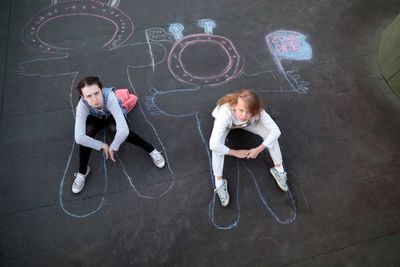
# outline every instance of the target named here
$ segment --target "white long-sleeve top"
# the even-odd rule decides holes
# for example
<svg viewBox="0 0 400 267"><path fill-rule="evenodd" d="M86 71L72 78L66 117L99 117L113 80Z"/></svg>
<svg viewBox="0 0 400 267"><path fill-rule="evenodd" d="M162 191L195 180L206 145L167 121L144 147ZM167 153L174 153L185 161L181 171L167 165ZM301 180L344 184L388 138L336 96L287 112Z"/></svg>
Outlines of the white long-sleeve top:
<svg viewBox="0 0 400 267"><path fill-rule="evenodd" d="M259 115L250 118L245 124L236 117L234 110L229 107L229 104L225 104L221 106L218 106L213 110L212 115L215 119L213 128L212 133L210 139L210 149L218 153L218 154L225 155L229 153L229 148L225 144L225 138L223 138L227 131L234 128L241 128L246 129L246 127L253 127L259 124L260 126L264 127L270 131L270 134L263 140L262 144L267 148L271 148L275 142L281 134L281 132L279 128L269 114L262 110Z"/></svg>
<svg viewBox="0 0 400 267"><path fill-rule="evenodd" d="M118 101L117 97L113 91L108 94L108 99L104 102L107 103L107 108L111 113L115 120L116 124L116 133L110 147L113 151L118 151L120 146L125 140L129 134L129 129L125 118ZM84 104L82 98L81 98L76 108L75 131L75 135L74 133L76 143L93 149L100 150L103 142L86 135L86 122L87 118L90 114L88 107Z"/></svg>

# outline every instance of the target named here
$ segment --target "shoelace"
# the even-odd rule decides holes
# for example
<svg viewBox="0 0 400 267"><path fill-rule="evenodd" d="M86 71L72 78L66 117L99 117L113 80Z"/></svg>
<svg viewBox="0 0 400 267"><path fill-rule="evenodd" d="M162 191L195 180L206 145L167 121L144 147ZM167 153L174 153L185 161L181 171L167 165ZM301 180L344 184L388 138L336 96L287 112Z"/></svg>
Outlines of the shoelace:
<svg viewBox="0 0 400 267"><path fill-rule="evenodd" d="M74 173L74 176L78 179L75 179L74 183L78 185L79 186L85 182L85 179L80 175L77 174L79 173Z"/></svg>
<svg viewBox="0 0 400 267"><path fill-rule="evenodd" d="M221 186L217 188L213 191L216 192L217 192L217 193L222 200L225 200L226 199L225 188L224 190L223 186Z"/></svg>
<svg viewBox="0 0 400 267"><path fill-rule="evenodd" d="M153 156L154 160L158 163L160 163L164 160L163 159L161 155L161 152L157 152L159 153L154 153Z"/></svg>
<svg viewBox="0 0 400 267"><path fill-rule="evenodd" d="M277 171L277 173L276 171L279 180L282 180L286 181L287 179L287 177L286 172L281 173Z"/></svg>

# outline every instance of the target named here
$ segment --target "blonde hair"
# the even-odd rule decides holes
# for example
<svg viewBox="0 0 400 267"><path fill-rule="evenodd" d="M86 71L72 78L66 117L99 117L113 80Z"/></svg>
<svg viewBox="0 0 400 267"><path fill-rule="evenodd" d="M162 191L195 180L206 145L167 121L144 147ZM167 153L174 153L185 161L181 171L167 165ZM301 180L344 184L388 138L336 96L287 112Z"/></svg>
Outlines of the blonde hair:
<svg viewBox="0 0 400 267"><path fill-rule="evenodd" d="M246 107L252 116L253 117L257 115L261 112L263 108L263 104L259 98L252 90L248 89L242 89L242 90L228 94L222 97L217 101L217 105L222 106L220 105L229 104L230 107L234 107L237 105L239 97L241 99L242 99Z"/></svg>

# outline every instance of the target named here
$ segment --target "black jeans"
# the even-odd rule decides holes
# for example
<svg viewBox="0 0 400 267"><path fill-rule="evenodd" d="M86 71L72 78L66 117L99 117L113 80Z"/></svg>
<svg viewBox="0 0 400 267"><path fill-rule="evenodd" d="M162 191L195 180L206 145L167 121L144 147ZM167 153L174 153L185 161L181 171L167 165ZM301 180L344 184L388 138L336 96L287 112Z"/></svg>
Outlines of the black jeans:
<svg viewBox="0 0 400 267"><path fill-rule="evenodd" d="M116 132L116 124L114 119L111 115L108 119L103 120L99 118L90 115L87 117L86 128L86 134L91 137L93 137L102 129L108 128L114 135ZM154 150L154 146L147 142L142 138L131 130L130 130L128 136L126 140L127 142L138 146L142 148L149 153ZM79 173L86 174L89 159L92 149L88 147L80 145L79 148Z"/></svg>

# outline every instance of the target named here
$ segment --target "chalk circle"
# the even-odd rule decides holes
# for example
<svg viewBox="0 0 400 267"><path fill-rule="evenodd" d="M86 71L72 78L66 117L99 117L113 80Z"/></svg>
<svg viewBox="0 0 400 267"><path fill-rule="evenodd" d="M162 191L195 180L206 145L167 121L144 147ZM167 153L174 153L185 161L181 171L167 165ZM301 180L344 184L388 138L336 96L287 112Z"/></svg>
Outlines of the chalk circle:
<svg viewBox="0 0 400 267"><path fill-rule="evenodd" d="M37 35L42 43L56 45L59 49L70 50L77 50L84 49L90 51L94 49L101 48L102 44L107 43L114 34L114 25L108 21L95 16L90 16L77 14L68 16L54 18L51 22L43 25ZM97 25L98 28L101 29L101 33L93 34L93 29L88 27L81 27L85 25ZM62 35L58 34L53 34L60 31L62 29ZM92 38L84 38L89 36Z"/></svg>
<svg viewBox="0 0 400 267"><path fill-rule="evenodd" d="M239 69L240 57L232 42L225 37L207 34L193 34L183 38L172 47L168 57L168 66L171 73L177 80L194 85L218 85L226 82L234 78ZM221 65L214 66L208 70L209 73L205 73L201 74L199 70L195 70L195 68L190 69L190 64L195 64L187 58L193 59L199 54L198 49L202 49L211 50L219 53L219 57L224 63ZM215 58L215 55L208 55L207 58ZM196 56L190 56L191 53Z"/></svg>
<svg viewBox="0 0 400 267"><path fill-rule="evenodd" d="M134 29L132 20L120 10L102 3L90 0L84 1L71 1L59 2L56 4L43 9L35 15L25 24L22 35L22 39L23 43L32 48L51 53L58 53L72 50L72 48L60 47L49 44L40 38L39 33L44 25L55 20L72 16L91 16L105 20L113 24L114 28L111 39L107 40L103 45L98 45L109 49L110 49L122 44L129 39L132 34ZM97 29L97 25L94 25L94 29ZM59 30L62 32L63 28Z"/></svg>
<svg viewBox="0 0 400 267"><path fill-rule="evenodd" d="M182 65L186 71L190 73L196 77L206 78L212 76L216 73L222 73L226 72L226 68L229 64L229 54L221 47L219 43L215 42L193 42L187 45L185 49L181 51L180 58ZM177 67L180 68L179 64Z"/></svg>

